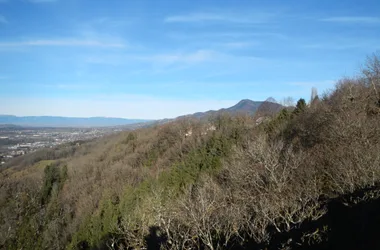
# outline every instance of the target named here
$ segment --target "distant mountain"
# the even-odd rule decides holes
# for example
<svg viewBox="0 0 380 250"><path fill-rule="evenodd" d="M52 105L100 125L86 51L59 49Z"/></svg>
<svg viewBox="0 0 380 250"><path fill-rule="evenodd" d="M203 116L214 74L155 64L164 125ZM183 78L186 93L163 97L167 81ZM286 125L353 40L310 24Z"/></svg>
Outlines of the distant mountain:
<svg viewBox="0 0 380 250"><path fill-rule="evenodd" d="M0 130L3 131L15 130L15 129L19 130L23 130L24 128L24 127L12 124L0 124Z"/></svg>
<svg viewBox="0 0 380 250"><path fill-rule="evenodd" d="M236 114L246 114L253 115L258 112L262 115L269 115L277 112L281 110L283 106L275 102L274 98L269 98L265 101L253 101L248 99L244 99L240 101L235 105L231 107L227 108L223 108L218 110L212 110L204 112L199 112L189 115L178 117L181 118L185 117L204 118L221 113Z"/></svg>
<svg viewBox="0 0 380 250"><path fill-rule="evenodd" d="M0 128L11 128L9 129L17 128L21 128L21 126L19 126L12 124L0 124Z"/></svg>
<svg viewBox="0 0 380 250"><path fill-rule="evenodd" d="M269 98L261 104L256 111L255 115L256 114L259 117L270 116L279 112L283 109L285 108L289 109L289 107L286 107L279 104L272 98Z"/></svg>
<svg viewBox="0 0 380 250"><path fill-rule="evenodd" d="M223 109L220 111L224 111L228 113L239 113L254 114L257 110L264 102L258 101L254 101L247 99L243 99L235 105L224 110Z"/></svg>
<svg viewBox="0 0 380 250"><path fill-rule="evenodd" d="M136 119L112 118L104 117L94 117L86 118L70 117L48 116L22 116L22 117L10 115L0 115L0 124L11 124L20 126L41 127L100 127L113 126L126 125L145 122L150 120Z"/></svg>
<svg viewBox="0 0 380 250"><path fill-rule="evenodd" d="M14 125L30 127L96 127L119 126L126 126L131 129L149 126L150 125L165 123L174 119L166 119L154 121L153 120L135 119L114 118L102 117L79 118L75 117L44 116L22 116L22 117L10 115L0 115L0 126L7 126ZM199 112L178 117L178 118L191 117L200 119L223 113L234 114L244 114L253 115L257 113L261 116L266 116L277 112L284 108L282 105L275 103L274 98L269 98L265 101L253 101L248 99L244 99L240 101L235 105L231 107L218 110L211 110L204 112Z"/></svg>

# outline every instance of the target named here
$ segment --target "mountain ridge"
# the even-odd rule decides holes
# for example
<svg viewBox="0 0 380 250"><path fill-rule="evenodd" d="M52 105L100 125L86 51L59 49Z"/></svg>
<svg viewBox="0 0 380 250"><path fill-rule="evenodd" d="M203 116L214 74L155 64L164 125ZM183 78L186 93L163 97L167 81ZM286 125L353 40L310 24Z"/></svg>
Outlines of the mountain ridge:
<svg viewBox="0 0 380 250"><path fill-rule="evenodd" d="M275 113L281 110L283 106L275 102L274 98L269 98L265 101L253 101L249 99L243 99L231 107L223 108L216 110L210 110L203 112L198 112L191 114L182 115L172 119L160 119L156 120L144 119L131 119L112 117L105 117L101 116L91 117L75 117L53 116L21 116L0 114L0 125L12 124L13 125L29 127L100 127L123 126L138 124L143 124L151 122L155 125L155 122L161 123L165 123L165 121L171 121L177 119L192 117L190 118L204 119L214 115L225 113L233 115L236 114L240 114L255 115L256 113L263 114L270 114Z"/></svg>
<svg viewBox="0 0 380 250"><path fill-rule="evenodd" d="M198 112L191 114L180 116L176 118L180 118L191 117L201 119L206 118L210 116L224 113L233 114L242 114L253 115L258 112L262 113L265 111L266 113L270 112L271 113L275 113L281 110L281 109L285 107L275 102L274 98L269 98L264 101L255 101L248 99L242 99L236 104L230 107L226 108L222 108L218 110L210 110L203 112Z"/></svg>

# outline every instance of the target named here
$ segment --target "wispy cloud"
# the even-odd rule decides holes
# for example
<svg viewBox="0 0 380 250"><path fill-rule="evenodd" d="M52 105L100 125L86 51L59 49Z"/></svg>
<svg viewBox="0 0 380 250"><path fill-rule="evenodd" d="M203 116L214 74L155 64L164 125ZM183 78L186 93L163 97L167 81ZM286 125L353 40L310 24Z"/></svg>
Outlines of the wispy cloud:
<svg viewBox="0 0 380 250"><path fill-rule="evenodd" d="M4 24L8 23L7 19L2 15L0 15L0 24L3 23Z"/></svg>
<svg viewBox="0 0 380 250"><path fill-rule="evenodd" d="M341 23L345 23L352 24L350 23L367 24L378 24L380 23L380 19L379 17L361 16L340 16L338 17L332 17L320 19L320 21L329 22Z"/></svg>
<svg viewBox="0 0 380 250"><path fill-rule="evenodd" d="M61 39L63 40L58 39L46 40L42 39L40 40L33 40L17 42L0 42L0 47L14 47L35 46L73 46L92 47L117 48L121 48L126 47L126 45L122 43L117 43L100 41L96 40L91 40L69 39Z"/></svg>
<svg viewBox="0 0 380 250"><path fill-rule="evenodd" d="M193 13L182 15L167 16L164 20L167 23L186 23L209 22L222 22L239 23L258 24L265 23L271 20L274 16L274 14L264 13L257 13L249 15L245 15L229 13L216 13L208 12L210 13L204 12L205 13L199 12L201 13Z"/></svg>
<svg viewBox="0 0 380 250"><path fill-rule="evenodd" d="M336 39L330 37L330 41L328 42L318 42L306 44L302 45L301 47L306 49L325 50L340 50L361 49L359 48L376 50L380 48L379 42L378 41L373 39L351 38L342 38Z"/></svg>
<svg viewBox="0 0 380 250"><path fill-rule="evenodd" d="M49 3L56 2L59 0L28 0L29 2L34 3Z"/></svg>
<svg viewBox="0 0 380 250"><path fill-rule="evenodd" d="M223 48L224 47L230 49L239 49L246 48L258 45L258 43L256 42L228 42L220 44Z"/></svg>
<svg viewBox="0 0 380 250"><path fill-rule="evenodd" d="M292 82L288 83L288 85L300 87L304 87L309 88L314 87L318 88L319 87L333 87L333 84L337 81L335 80L323 80L321 81L304 81Z"/></svg>
<svg viewBox="0 0 380 250"><path fill-rule="evenodd" d="M290 40L289 36L287 36L281 33L261 32L243 32L229 31L231 32L221 31L223 32L218 31L200 32L195 34L183 32L177 32L169 33L168 36L169 38L178 40L195 41L219 41L217 42L224 41L242 41L242 40L251 42L252 39L259 40Z"/></svg>
<svg viewBox="0 0 380 250"><path fill-rule="evenodd" d="M141 60L145 61L149 61L155 63L171 64L174 63L185 63L189 64L194 63L198 63L202 62L215 60L219 58L221 58L221 54L215 51L209 50L196 50L198 51L187 53L173 53L161 54L146 56L139 56L135 58Z"/></svg>
<svg viewBox="0 0 380 250"><path fill-rule="evenodd" d="M47 84L37 85L35 86L42 87L51 89L68 90L80 90L97 89L104 87L106 87L101 85L92 83L91 84L87 83L59 83L57 84Z"/></svg>
<svg viewBox="0 0 380 250"><path fill-rule="evenodd" d="M116 65L127 64L131 62L136 62L152 64L156 66L166 66L176 64L188 65L205 62L211 61L215 61L223 58L223 54L216 51L208 50L197 50L190 52L176 52L158 53L131 54L103 54L93 55L89 56L84 59L86 63L95 64L103 64Z"/></svg>
<svg viewBox="0 0 380 250"><path fill-rule="evenodd" d="M110 28L114 29L126 27L126 26L131 25L132 21L128 19L117 19L110 17L100 17L102 18L98 18L94 19L82 24L83 27L86 28L91 29L95 29L101 27L105 27L109 29Z"/></svg>

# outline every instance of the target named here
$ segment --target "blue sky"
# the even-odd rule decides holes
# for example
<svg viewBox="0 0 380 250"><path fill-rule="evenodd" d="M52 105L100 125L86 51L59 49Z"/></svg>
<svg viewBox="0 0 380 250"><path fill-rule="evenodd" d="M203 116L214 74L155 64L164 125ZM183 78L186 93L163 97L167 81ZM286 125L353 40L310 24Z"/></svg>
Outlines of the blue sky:
<svg viewBox="0 0 380 250"><path fill-rule="evenodd" d="M280 100L285 97L309 99L312 87L316 87L320 94L334 86L334 82L343 77L357 74L366 56L380 50L380 1L312 1L196 0L189 1L129 0L0 0L0 114L29 115L96 116L156 119L231 106L242 99L263 100L270 97Z"/></svg>

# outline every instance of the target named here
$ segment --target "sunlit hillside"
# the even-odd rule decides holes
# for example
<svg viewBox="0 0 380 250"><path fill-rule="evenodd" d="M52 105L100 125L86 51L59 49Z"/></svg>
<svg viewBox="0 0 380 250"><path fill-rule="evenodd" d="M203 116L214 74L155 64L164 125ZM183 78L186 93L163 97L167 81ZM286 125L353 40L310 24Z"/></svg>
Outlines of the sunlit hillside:
<svg viewBox="0 0 380 250"><path fill-rule="evenodd" d="M116 134L86 142L68 144L51 149L46 149L14 159L1 169L0 186L0 248L5 249L234 249L378 249L380 245L378 237L380 182L380 67L379 57L371 56L360 75L338 81L334 89L309 101L299 100L294 109L283 109L276 113L259 112L255 115L242 115L218 114L206 120L187 117L160 125Z"/></svg>

